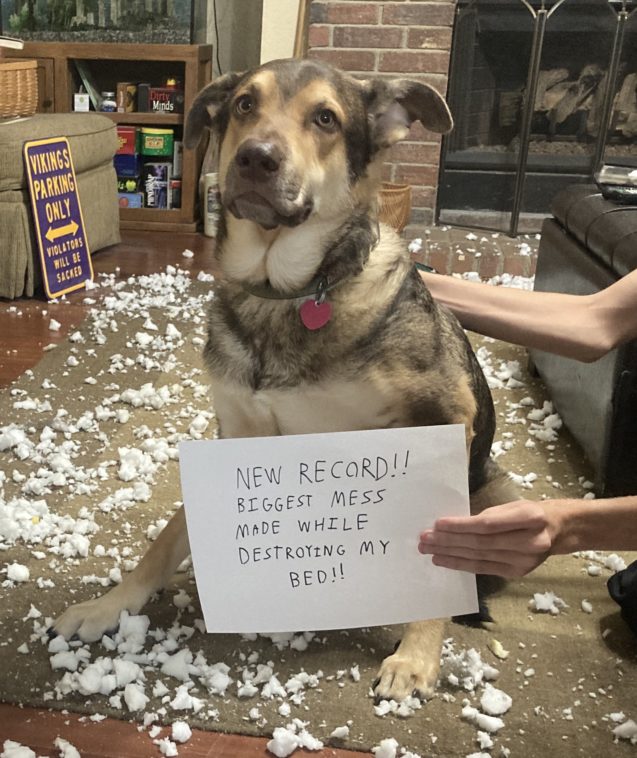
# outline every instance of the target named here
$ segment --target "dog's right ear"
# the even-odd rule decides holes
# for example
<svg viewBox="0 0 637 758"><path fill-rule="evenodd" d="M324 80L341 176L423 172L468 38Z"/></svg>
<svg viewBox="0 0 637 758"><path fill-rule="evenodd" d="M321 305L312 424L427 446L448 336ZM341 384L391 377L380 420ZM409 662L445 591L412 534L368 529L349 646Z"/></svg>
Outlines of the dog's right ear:
<svg viewBox="0 0 637 758"><path fill-rule="evenodd" d="M238 83L243 78L243 73L231 72L217 78L198 93L186 117L184 133L184 144L186 148L193 149L197 147L205 129L215 130L220 126L218 117L223 105L227 102Z"/></svg>

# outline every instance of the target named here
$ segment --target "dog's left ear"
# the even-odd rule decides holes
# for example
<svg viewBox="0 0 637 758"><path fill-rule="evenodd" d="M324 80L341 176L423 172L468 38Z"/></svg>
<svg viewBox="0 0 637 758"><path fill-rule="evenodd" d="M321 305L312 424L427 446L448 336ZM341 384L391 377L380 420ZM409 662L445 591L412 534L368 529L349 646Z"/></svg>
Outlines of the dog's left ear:
<svg viewBox="0 0 637 758"><path fill-rule="evenodd" d="M444 99L436 89L425 83L407 79L396 79L392 80L374 79L363 83L364 89L367 99L372 141L377 149L387 148L406 137L412 123L417 120L426 128L434 132L445 134L453 128L453 121L450 111Z"/></svg>
<svg viewBox="0 0 637 758"><path fill-rule="evenodd" d="M228 100L238 83L243 78L243 73L231 72L217 78L198 93L186 117L184 133L184 144L186 148L193 149L197 147L206 128L214 130L219 126L219 114L222 107Z"/></svg>

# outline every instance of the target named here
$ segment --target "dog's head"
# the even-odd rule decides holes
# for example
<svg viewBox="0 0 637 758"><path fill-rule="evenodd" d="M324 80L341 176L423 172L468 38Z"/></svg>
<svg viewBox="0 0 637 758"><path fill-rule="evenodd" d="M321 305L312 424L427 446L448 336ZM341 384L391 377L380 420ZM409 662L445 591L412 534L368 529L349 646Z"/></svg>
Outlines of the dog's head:
<svg viewBox="0 0 637 758"><path fill-rule="evenodd" d="M268 63L249 72L225 74L199 92L187 117L184 140L186 147L195 148L207 128L215 133L219 149L219 181L223 204L237 218L248 219L267 229L279 226L297 226L313 214L328 217L371 199L376 190L384 151L408 134L410 125L418 119L429 130L441 133L449 131L452 121L447 105L438 92L425 83L404 79L380 79L358 80L326 64L309 60L282 60Z"/></svg>

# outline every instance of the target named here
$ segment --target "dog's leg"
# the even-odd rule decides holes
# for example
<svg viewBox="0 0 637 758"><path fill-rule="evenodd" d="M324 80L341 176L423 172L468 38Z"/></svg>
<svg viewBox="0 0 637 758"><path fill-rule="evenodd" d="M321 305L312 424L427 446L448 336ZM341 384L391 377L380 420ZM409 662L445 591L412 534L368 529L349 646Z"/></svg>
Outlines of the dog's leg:
<svg viewBox="0 0 637 758"><path fill-rule="evenodd" d="M179 565L190 552L184 511L181 507L174 515L144 556L136 568L123 579L122 583L100 597L69 607L55 622L50 633L59 634L68 639L76 635L83 641L88 642L99 640L103 634L117 628L121 612L125 609L132 614L138 613L153 593L165 587Z"/></svg>
<svg viewBox="0 0 637 758"><path fill-rule="evenodd" d="M398 647L394 653L383 660L374 689L376 699L392 699L399 701L413 694L423 699L431 697L435 689L440 667L440 659L444 630L444 620L437 619L410 623Z"/></svg>

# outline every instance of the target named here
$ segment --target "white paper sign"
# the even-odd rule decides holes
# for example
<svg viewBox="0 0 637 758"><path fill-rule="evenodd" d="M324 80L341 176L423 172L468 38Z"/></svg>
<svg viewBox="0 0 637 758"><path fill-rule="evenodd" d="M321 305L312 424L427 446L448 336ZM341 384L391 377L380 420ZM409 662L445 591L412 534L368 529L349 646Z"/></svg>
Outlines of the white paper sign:
<svg viewBox="0 0 637 758"><path fill-rule="evenodd" d="M475 576L438 567L417 551L418 535L441 515L469 515L465 430L461 424L430 427L274 437L181 442L180 451L182 489L197 586L208 632L287 632L375 626L474 612L478 610Z"/></svg>

